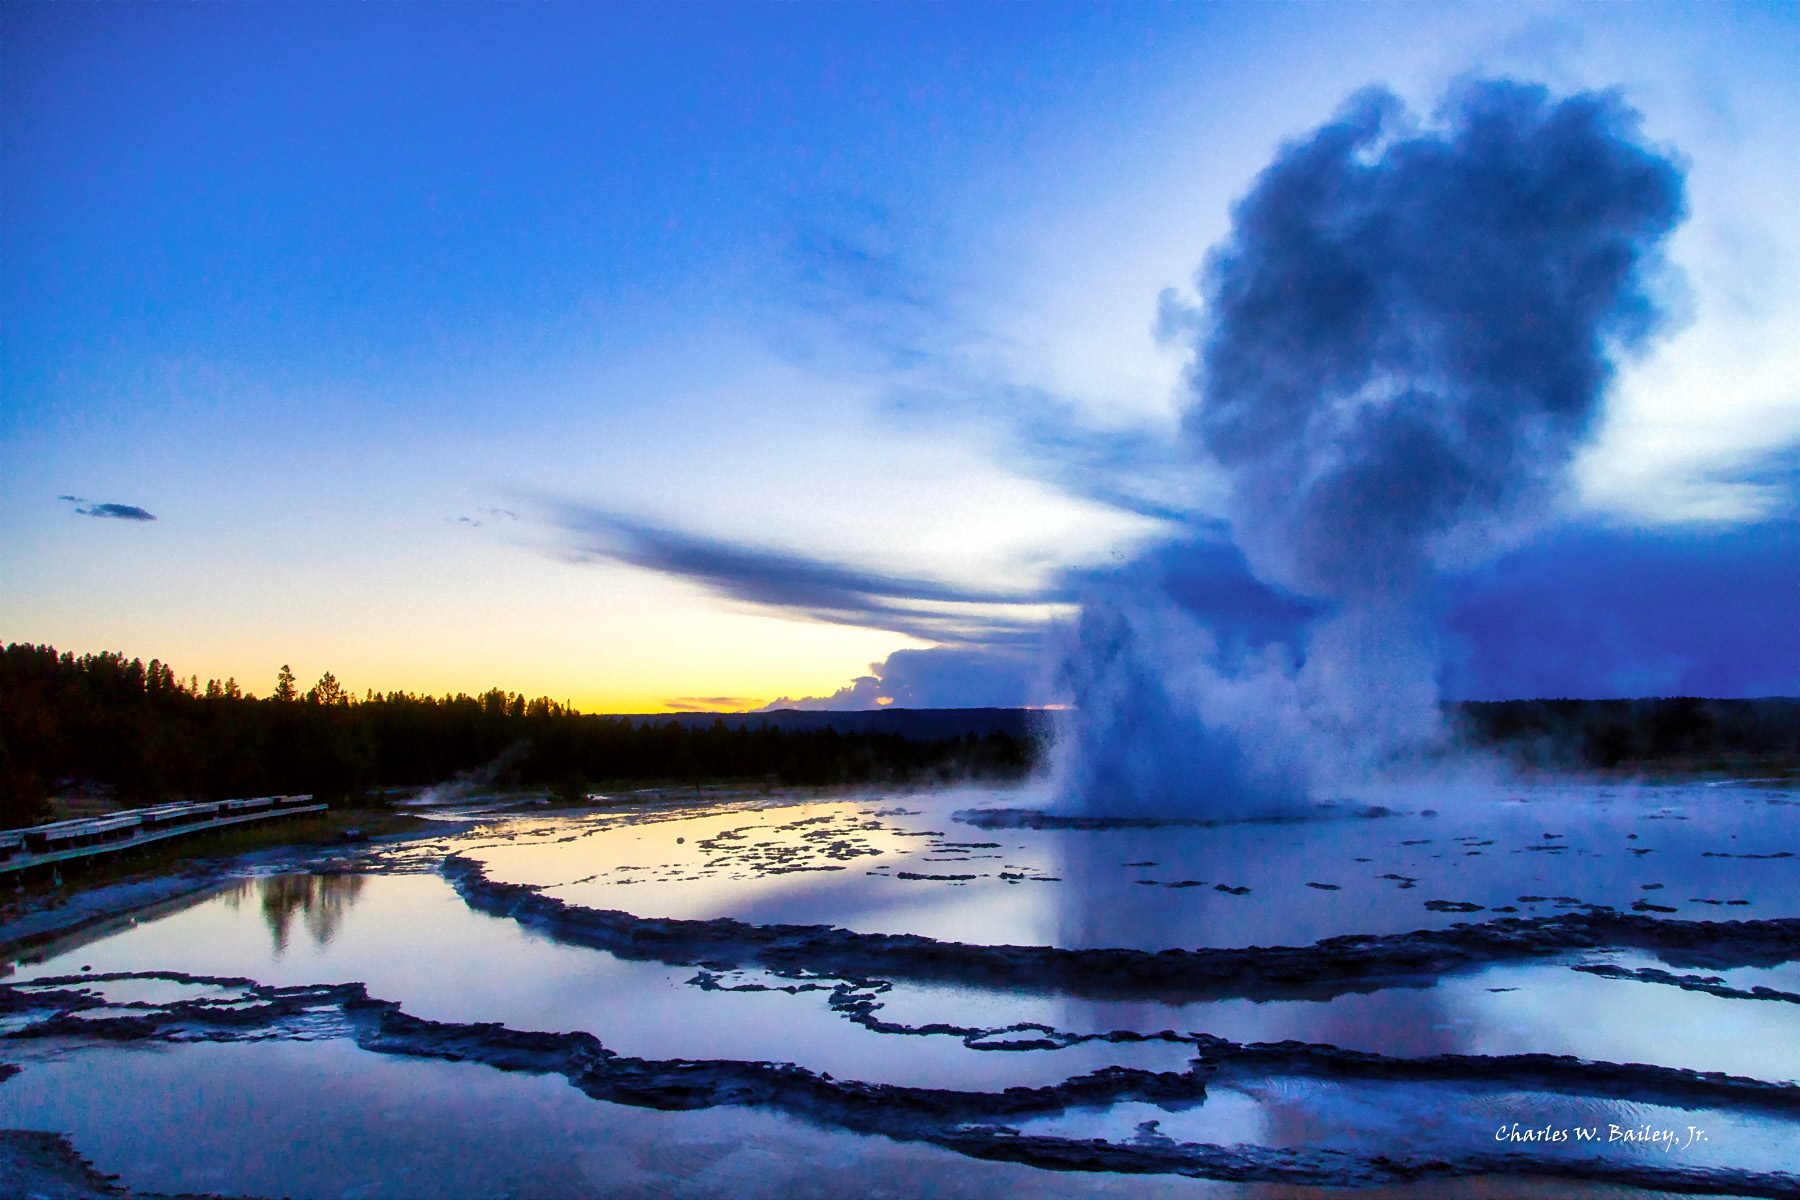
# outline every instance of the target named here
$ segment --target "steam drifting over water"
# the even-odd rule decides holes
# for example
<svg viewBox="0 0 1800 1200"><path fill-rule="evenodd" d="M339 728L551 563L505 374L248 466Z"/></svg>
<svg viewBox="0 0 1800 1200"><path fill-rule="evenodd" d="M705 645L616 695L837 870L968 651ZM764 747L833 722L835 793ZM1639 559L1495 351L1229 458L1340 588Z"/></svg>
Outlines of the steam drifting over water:
<svg viewBox="0 0 1800 1200"><path fill-rule="evenodd" d="M1641 346L1662 322L1653 284L1661 268L1660 245L1685 214L1682 166L1641 139L1637 114L1611 93L1582 93L1558 100L1543 88L1503 80L1459 83L1427 119L1381 88L1358 92L1328 124L1282 149L1234 211L1232 231L1198 276L1204 299L1183 427L1196 471L1216 472L1226 486L1225 528L1124 570L1090 590L1070 639L1065 668L1076 704L1060 748L1061 789L1096 812L1242 816L1273 812L1388 774L1444 747L1433 584L1520 542L1541 525L1563 486L1570 459L1597 422L1617 355ZM1240 556L1261 592L1222 603L1216 589L1172 586L1186 561Z"/></svg>

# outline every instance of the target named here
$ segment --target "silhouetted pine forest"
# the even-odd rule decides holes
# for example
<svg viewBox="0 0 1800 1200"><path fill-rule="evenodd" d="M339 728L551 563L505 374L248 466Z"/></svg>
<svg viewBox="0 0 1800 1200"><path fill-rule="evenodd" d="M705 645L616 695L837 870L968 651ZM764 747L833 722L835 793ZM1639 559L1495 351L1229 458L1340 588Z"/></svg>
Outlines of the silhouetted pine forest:
<svg viewBox="0 0 1800 1200"><path fill-rule="evenodd" d="M746 781L806 785L962 778L1013 779L1030 772L1042 748L1036 738L999 731L928 739L852 728L782 729L752 717L703 725L583 714L556 701L495 690L477 696L349 695L329 673L304 693L284 666L269 698L247 696L235 681L180 680L167 665L106 653L78 657L46 647L12 643L0 655L0 828L28 824L48 813L48 797L83 787L107 792L127 805L176 800L309 792L326 799L355 798L377 789L432 785L467 776L496 787L545 786L570 794L598 785ZM1701 768L1752 762L1791 767L1800 761L1800 700L1646 699L1642 700L1535 700L1454 704L1451 715L1468 743L1497 745L1523 763L1551 768L1616 768L1659 763Z"/></svg>
<svg viewBox="0 0 1800 1200"><path fill-rule="evenodd" d="M1706 769L1756 761L1778 769L1800 765L1800 698L1724 699L1670 697L1647 699L1581 700L1568 699L1467 702L1455 706L1455 716L1471 743L1501 746L1523 764L1551 768L1613 769L1636 764L1664 764Z"/></svg>
<svg viewBox="0 0 1800 1200"><path fill-rule="evenodd" d="M1028 772L1034 757L1030 741L1004 732L919 740L884 732L765 728L754 716L729 729L721 719L705 727L583 714L557 701L494 690L481 695L434 697L397 692L351 697L329 673L303 694L285 666L269 698L247 696L235 681L179 680L167 665L106 653L78 657L43 646L11 644L0 655L0 828L28 824L48 812L47 797L76 788L97 786L128 806L174 799L309 793L328 799L356 797L375 789L438 784L466 775L496 787L546 786L572 794L591 785L636 782L750 781L808 785L960 778L1017 778Z"/></svg>

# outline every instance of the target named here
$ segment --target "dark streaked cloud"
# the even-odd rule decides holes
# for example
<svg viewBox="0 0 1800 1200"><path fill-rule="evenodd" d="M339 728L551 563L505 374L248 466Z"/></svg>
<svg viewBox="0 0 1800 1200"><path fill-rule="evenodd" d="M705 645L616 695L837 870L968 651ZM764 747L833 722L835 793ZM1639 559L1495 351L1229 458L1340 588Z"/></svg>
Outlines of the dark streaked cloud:
<svg viewBox="0 0 1800 1200"><path fill-rule="evenodd" d="M73 495L65 494L57 497L59 501L69 502L78 506L73 510L79 515L107 519L114 519L143 522L156 521L156 516L140 506L108 502L96 504L92 504L84 498Z"/></svg>
<svg viewBox="0 0 1800 1200"><path fill-rule="evenodd" d="M1747 461L1713 471L1709 477L1713 482L1748 485L1760 492L1766 515L1790 515L1800 508L1800 444L1788 444L1767 450Z"/></svg>
<svg viewBox="0 0 1800 1200"><path fill-rule="evenodd" d="M1172 423L1165 426L1147 422L1135 425L1104 427L1085 419L1075 404L1041 392L1013 392L1008 402L1011 444L1008 464L1023 473L1043 480L1064 491L1130 513L1178 523L1194 521L1201 509L1196 497L1194 463Z"/></svg>
<svg viewBox="0 0 1800 1200"><path fill-rule="evenodd" d="M1444 615L1444 656L1438 679L1446 700L1664 695L1736 697L1800 693L1800 522L1789 519L1736 528L1706 527L1653 531L1571 527L1512 553L1473 574L1442 581L1432 606ZM1310 625L1323 613L1309 603L1258 583L1235 548L1219 540L1165 543L1113 572L1088 572L1073 580L1084 587L1158 588L1218 639L1221 658L1279 641L1304 658ZM896 707L1016 707L1066 699L1043 674L1043 659L1026 648L960 646L898 651L830 695L774 700L763 711L785 708L845 711L878 708L884 696Z"/></svg>
<svg viewBox="0 0 1800 1200"><path fill-rule="evenodd" d="M492 508L480 510L485 518L492 520L518 521L518 515L510 509ZM453 518L446 518L450 523L464 526L470 528L478 528L488 522L483 519L465 515Z"/></svg>
<svg viewBox="0 0 1800 1200"><path fill-rule="evenodd" d="M1036 644L1042 623L1036 614L1007 615L975 610L1072 602L1074 593L1062 582L1031 591L985 589L886 574L766 547L747 545L666 528L595 509L564 506L555 520L573 539L568 551L577 559L609 559L696 582L718 595L831 623L876 628L946 643L1001 645Z"/></svg>
<svg viewBox="0 0 1800 1200"><path fill-rule="evenodd" d="M1220 505L1206 495L1211 481L1200 471L1173 415L1106 422L1075 400L1038 387L1014 386L987 388L947 375L932 388L915 387L891 399L890 409L901 417L951 423L973 423L990 443L997 462L1019 475L1046 483L1061 492L1122 512L1183 525L1216 516Z"/></svg>
<svg viewBox="0 0 1800 1200"><path fill-rule="evenodd" d="M1316 606L1262 584L1253 577L1242 555L1216 531L1154 546L1124 564L1110 568L1069 571L1065 577L1068 590L1080 597L1107 588L1157 589L1212 629L1222 652L1241 655L1274 641L1303 642L1306 624L1320 612ZM763 709L865 710L890 704L909 708L1034 706L1067 700L1041 648L1028 645L960 645L897 651L829 696L781 697Z"/></svg>
<svg viewBox="0 0 1800 1200"><path fill-rule="evenodd" d="M563 505L554 520L569 537L567 553L578 560L610 559L698 583L720 596L824 622L893 631L940 643L935 649L898 651L830 696L777 699L764 708L860 709L877 707L880 698L905 707L1021 706L1058 700L1041 654L1049 628L1040 607L1075 603L1096 587L1154 587L1214 629L1222 649L1250 650L1276 640L1300 641L1318 606L1259 582L1221 529L1188 524L1183 537L1154 546L1119 564L1103 568L1065 569L1043 587L1030 590L987 589L884 573L780 550L665 528L603 510ZM743 706L727 696L695 699L703 710Z"/></svg>

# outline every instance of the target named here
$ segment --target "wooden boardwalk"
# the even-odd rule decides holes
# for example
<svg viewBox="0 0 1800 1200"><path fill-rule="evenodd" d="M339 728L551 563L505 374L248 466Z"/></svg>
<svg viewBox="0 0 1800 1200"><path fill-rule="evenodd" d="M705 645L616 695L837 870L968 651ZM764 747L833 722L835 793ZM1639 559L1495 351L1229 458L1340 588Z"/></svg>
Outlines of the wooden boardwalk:
<svg viewBox="0 0 1800 1200"><path fill-rule="evenodd" d="M101 817L64 821L23 829L0 831L0 873L127 849L187 834L301 813L320 812L328 807L307 794L207 802L171 804L126 811Z"/></svg>

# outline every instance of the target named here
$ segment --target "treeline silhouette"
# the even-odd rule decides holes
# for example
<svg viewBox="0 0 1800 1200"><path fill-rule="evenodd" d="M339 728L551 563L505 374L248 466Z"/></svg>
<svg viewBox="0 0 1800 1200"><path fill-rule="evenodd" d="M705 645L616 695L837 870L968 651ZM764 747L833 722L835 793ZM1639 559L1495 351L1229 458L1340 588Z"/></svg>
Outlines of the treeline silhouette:
<svg viewBox="0 0 1800 1200"><path fill-rule="evenodd" d="M783 729L754 717L708 725L583 714L564 703L502 691L440 697L394 692L353 697L328 673L304 693L284 666L269 698L248 696L235 681L180 680L167 665L107 653L77 656L42 646L10 644L0 654L0 828L30 824L49 813L48 797L90 788L132 806L186 797L211 799L302 792L333 800L456 781L501 788L547 786L568 794L615 784L749 781L807 785L1023 777L1043 750L1039 738L1004 731L929 738L869 729ZM1800 765L1800 700L1637 699L1468 702L1447 707L1466 744L1494 746L1522 764L1553 769L1614 769L1661 765L1688 768Z"/></svg>
<svg viewBox="0 0 1800 1200"><path fill-rule="evenodd" d="M1779 769L1800 766L1800 698L1728 699L1671 697L1621 700L1522 700L1463 703L1454 707L1467 741L1498 747L1525 765L1556 769L1573 767L1607 770L1634 765L1657 765L1723 768L1750 761Z"/></svg>
<svg viewBox="0 0 1800 1200"><path fill-rule="evenodd" d="M754 717L729 727L721 720L704 727L584 714L563 703L494 689L481 695L350 694L329 673L303 694L285 665L269 698L248 696L235 681L181 680L167 665L107 653L77 656L45 646L9 644L0 656L0 827L27 825L49 813L48 797L77 789L97 789L130 806L172 800L308 792L326 799L355 798L383 788L426 786L463 779L495 787L548 786L572 795L591 785L637 782L755 781L806 785L1024 776L1034 763L1034 744L1006 732L918 740L891 733L762 727Z"/></svg>

